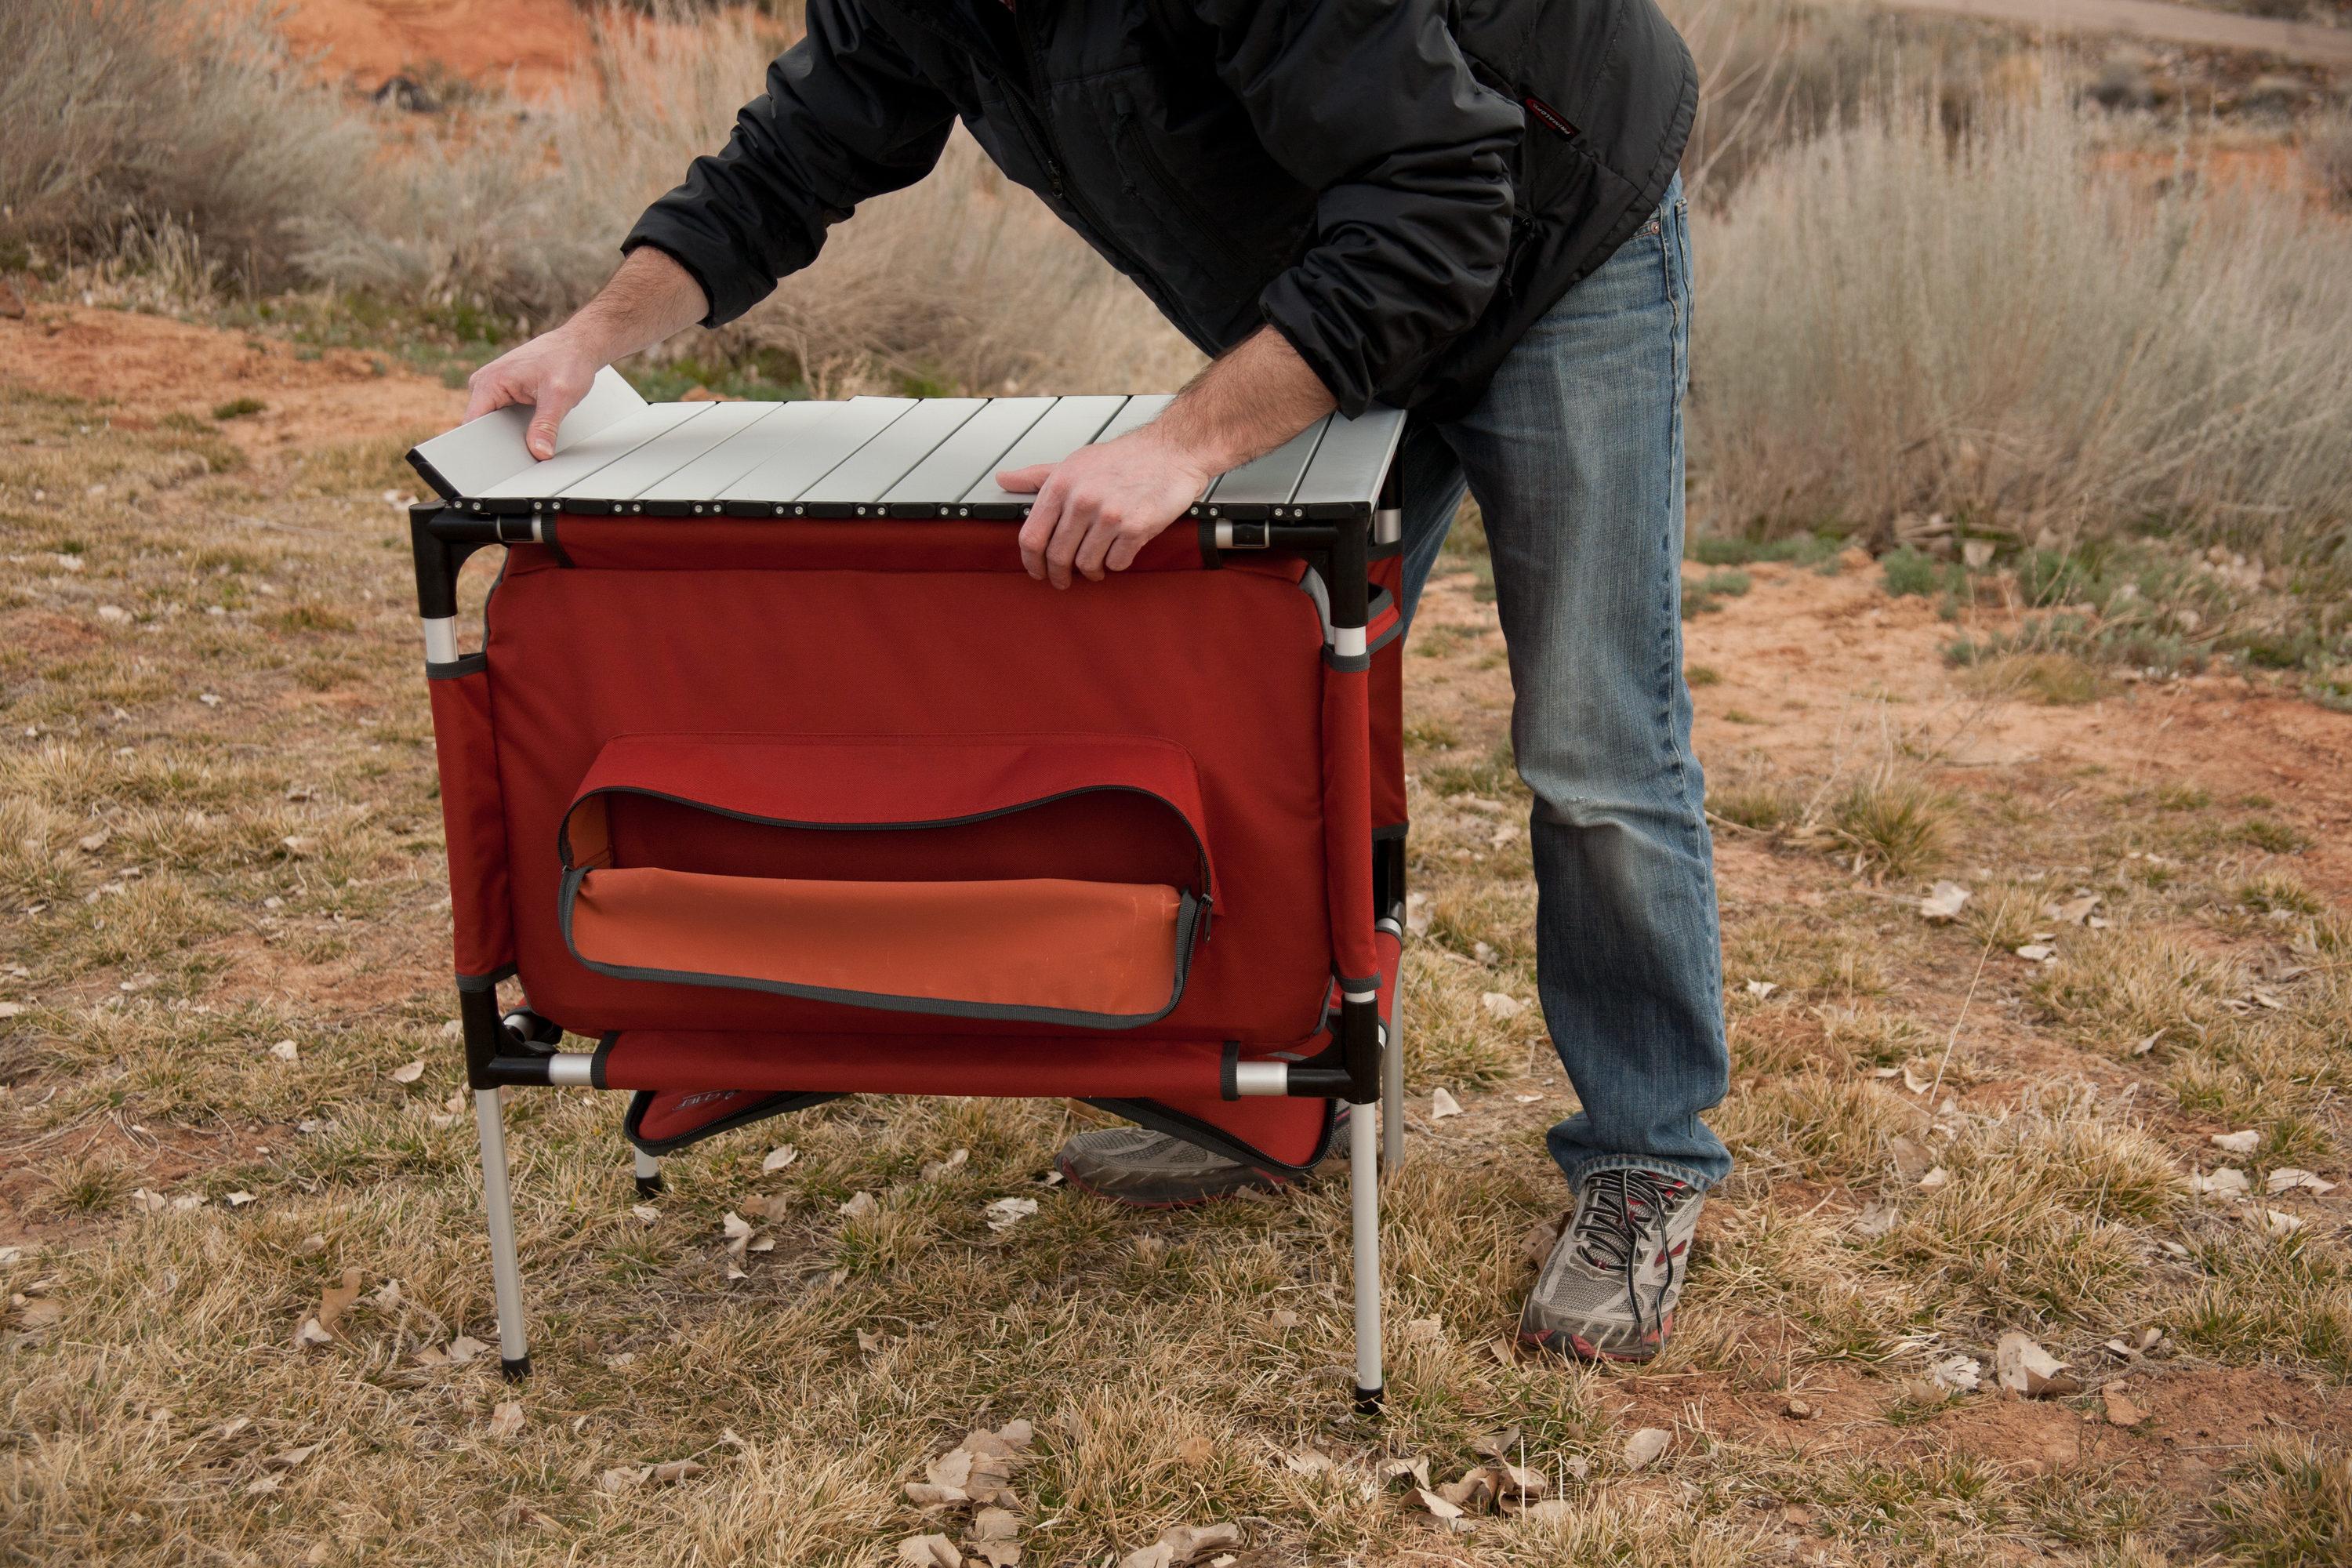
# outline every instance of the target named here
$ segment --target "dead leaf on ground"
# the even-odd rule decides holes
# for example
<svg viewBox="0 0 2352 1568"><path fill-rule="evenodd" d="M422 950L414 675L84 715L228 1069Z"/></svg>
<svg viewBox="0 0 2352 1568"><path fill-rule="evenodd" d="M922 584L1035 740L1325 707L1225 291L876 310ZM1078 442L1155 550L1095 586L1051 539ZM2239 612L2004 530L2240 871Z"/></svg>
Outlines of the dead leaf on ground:
<svg viewBox="0 0 2352 1568"><path fill-rule="evenodd" d="M1007 1196L991 1202L983 1210L988 1226L992 1231L1002 1232L1036 1214L1039 1207L1038 1201L1033 1198Z"/></svg>
<svg viewBox="0 0 2352 1568"><path fill-rule="evenodd" d="M2101 1391L2105 1418L2108 1424L2118 1426L2135 1426L2147 1419L2147 1414L2127 1396L2123 1382L2117 1381L2104 1384Z"/></svg>
<svg viewBox="0 0 2352 1568"><path fill-rule="evenodd" d="M969 1161L969 1149L957 1148L942 1160L926 1163L920 1169L921 1179L927 1182L937 1181L963 1167Z"/></svg>
<svg viewBox="0 0 2352 1568"><path fill-rule="evenodd" d="M395 1083L405 1085L417 1082L424 1075L425 1064L421 1057L394 1069L387 1076Z"/></svg>
<svg viewBox="0 0 2352 1568"><path fill-rule="evenodd" d="M1417 1487L1416 1499L1426 1510L1440 1520L1451 1521L1462 1518L1465 1509L1424 1487Z"/></svg>
<svg viewBox="0 0 2352 1568"><path fill-rule="evenodd" d="M1300 1475L1312 1475L1323 1473L1332 1468L1332 1461L1328 1455L1311 1446L1301 1446L1283 1456L1282 1462L1285 1468Z"/></svg>
<svg viewBox="0 0 2352 1568"><path fill-rule="evenodd" d="M1433 1089L1431 1099L1430 1119L1433 1121L1462 1114L1462 1108L1454 1097L1444 1088L1441 1086Z"/></svg>
<svg viewBox="0 0 2352 1568"><path fill-rule="evenodd" d="M1022 1550L1017 1542L1020 1521L1017 1516L1004 1508L992 1506L980 1509L966 1533L965 1544L973 1555L982 1558L994 1568L1016 1568L1022 1558Z"/></svg>
<svg viewBox="0 0 2352 1568"><path fill-rule="evenodd" d="M2223 1152L2241 1156L2252 1154L2262 1142L2260 1131L2252 1129L2210 1135L2210 1142Z"/></svg>
<svg viewBox="0 0 2352 1568"><path fill-rule="evenodd" d="M1411 1479L1419 1488L1426 1489L1432 1484L1429 1470L1429 1458L1425 1456L1417 1456L1410 1458L1391 1458L1381 1460L1377 1467L1377 1472L1385 1483Z"/></svg>
<svg viewBox="0 0 2352 1568"><path fill-rule="evenodd" d="M970 1502L986 1506L1018 1507L1018 1500L1010 1484L1011 1474L1022 1463L1034 1438L1034 1427L1024 1420L1013 1420L992 1432L975 1429L953 1448L928 1462L924 1481L908 1483L905 1489L909 1500L925 1509Z"/></svg>
<svg viewBox="0 0 2352 1568"><path fill-rule="evenodd" d="M839 1213L847 1218L857 1219L866 1217L877 1212L879 1207L878 1201L871 1192L860 1190L839 1206Z"/></svg>
<svg viewBox="0 0 2352 1568"><path fill-rule="evenodd" d="M331 1333L335 1331L343 1314L355 1303L362 1290L363 1274L358 1267L346 1267L339 1285L324 1288L315 1319L320 1326Z"/></svg>
<svg viewBox="0 0 2352 1568"><path fill-rule="evenodd" d="M897 1552L897 1561L908 1568L962 1568L963 1556L952 1542L943 1534L927 1534L907 1538L899 1542Z"/></svg>
<svg viewBox="0 0 2352 1568"><path fill-rule="evenodd" d="M1626 1468L1633 1470L1645 1468L1665 1452L1671 1442L1671 1433L1665 1428L1645 1427L1635 1432L1625 1442L1622 1457Z"/></svg>
<svg viewBox="0 0 2352 1568"><path fill-rule="evenodd" d="M488 1435L494 1439L509 1440L520 1435L527 1425L524 1405L520 1401L507 1401L496 1405L487 1427Z"/></svg>
<svg viewBox="0 0 2352 1568"><path fill-rule="evenodd" d="M1471 1445L1472 1451L1485 1458L1500 1460L1508 1458L1524 1446L1524 1435L1522 1427L1511 1426L1491 1431L1473 1439Z"/></svg>
<svg viewBox="0 0 2352 1568"><path fill-rule="evenodd" d="M448 1364L464 1365L489 1348L486 1342L460 1334L449 1343L445 1352Z"/></svg>
<svg viewBox="0 0 2352 1568"><path fill-rule="evenodd" d="M2081 1381L2068 1374L2067 1364L2050 1355L2044 1348L2021 1331L2012 1331L2001 1334L1995 1347L1996 1381L2003 1390L2023 1397L2043 1397L2070 1394L2081 1392Z"/></svg>
<svg viewBox="0 0 2352 1568"><path fill-rule="evenodd" d="M2242 1200L2251 1193L2251 1182L2242 1170L2231 1167L2218 1167L2209 1174L2192 1171L2183 1180L2193 1195L2215 1197L2232 1202Z"/></svg>
<svg viewBox="0 0 2352 1568"><path fill-rule="evenodd" d="M762 1174L774 1173L790 1165L798 1158L799 1152L794 1145L783 1144L772 1149L762 1160L761 1170Z"/></svg>
<svg viewBox="0 0 2352 1568"><path fill-rule="evenodd" d="M1890 1154L1898 1175L1907 1180L1915 1181L1933 1167L1936 1162L1930 1151L1916 1140L1905 1136L1896 1136L1889 1142Z"/></svg>
<svg viewBox="0 0 2352 1568"><path fill-rule="evenodd" d="M1527 1005L1521 1000L1501 992L1486 992L1481 995L1481 1005L1490 1016L1506 1021L1517 1017L1526 1011Z"/></svg>

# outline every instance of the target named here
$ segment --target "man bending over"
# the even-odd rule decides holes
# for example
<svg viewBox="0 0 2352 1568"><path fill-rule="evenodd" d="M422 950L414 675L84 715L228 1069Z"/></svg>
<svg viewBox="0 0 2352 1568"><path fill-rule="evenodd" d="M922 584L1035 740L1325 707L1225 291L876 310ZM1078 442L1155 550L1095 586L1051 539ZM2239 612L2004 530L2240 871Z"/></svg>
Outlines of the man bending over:
<svg viewBox="0 0 2352 1568"><path fill-rule="evenodd" d="M611 284L570 321L478 373L467 417L512 402L536 405L529 441L541 458L599 368L687 328L732 321L815 257L832 223L931 171L955 122L1143 291L1213 363L1150 425L1000 481L1038 498L1018 538L1028 572L1059 588L1123 569L1220 474L1277 446L1336 407L1352 416L1377 400L1412 411L1401 450L1408 616L1466 489L1482 508L1513 680L1516 765L1530 789L1540 1000L1582 1110L1549 1133L1577 1206L1522 1310L1523 1339L1581 1356L1646 1360L1664 1342L1705 1191L1728 1171L1728 1153L1700 1119L1727 1084L1716 895L1678 637L1690 258L1677 165L1696 105L1696 73L1680 38L1648 0L808 0L808 36L777 61L730 140L642 216ZM1160 1133L1121 1128L1075 1136L1057 1158L1074 1184L1114 1200L1165 1206L1279 1181Z"/></svg>

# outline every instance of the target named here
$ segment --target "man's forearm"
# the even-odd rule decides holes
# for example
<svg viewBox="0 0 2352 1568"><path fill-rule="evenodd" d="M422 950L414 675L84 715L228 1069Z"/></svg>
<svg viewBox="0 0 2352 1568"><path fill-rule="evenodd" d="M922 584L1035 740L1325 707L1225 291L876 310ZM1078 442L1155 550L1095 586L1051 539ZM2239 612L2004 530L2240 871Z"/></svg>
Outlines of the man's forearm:
<svg viewBox="0 0 2352 1568"><path fill-rule="evenodd" d="M1192 458L1209 474L1222 474L1275 448L1335 408L1335 401L1322 382L1281 333L1266 326L1222 356L1194 378L1148 429Z"/></svg>
<svg viewBox="0 0 2352 1568"><path fill-rule="evenodd" d="M662 249L646 244L632 250L606 285L561 328L600 363L609 363L650 347L705 319L709 306L693 275Z"/></svg>

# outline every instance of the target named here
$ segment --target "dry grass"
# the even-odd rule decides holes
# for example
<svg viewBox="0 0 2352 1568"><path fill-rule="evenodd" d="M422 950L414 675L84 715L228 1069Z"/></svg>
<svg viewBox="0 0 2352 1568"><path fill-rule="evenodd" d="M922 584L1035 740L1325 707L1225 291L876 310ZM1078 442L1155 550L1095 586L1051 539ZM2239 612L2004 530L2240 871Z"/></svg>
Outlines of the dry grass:
<svg viewBox="0 0 2352 1568"><path fill-rule="evenodd" d="M1780 155L1745 182L1699 243L1693 461L1710 478L1721 527L1807 527L1831 521L1880 537L1898 514L1940 512L2021 540L2109 532L2140 518L2228 539L2274 559L2315 556L2333 546L2352 494L2352 238L2288 194L2180 184L2161 201L2094 173L2091 121L2045 92L2000 111L1988 110L1956 139L1926 112L1885 109Z"/></svg>
<svg viewBox="0 0 2352 1568"><path fill-rule="evenodd" d="M257 284L282 285L293 276L284 261L288 226L298 216L312 218L355 189L375 138L330 95L304 86L262 12L231 5L198 12L185 0L14 0L0 11L0 137L9 148L0 165L0 266L20 265L26 247L99 257L120 251L132 266L170 270L179 289L207 292L212 279L205 264L189 262L187 235L198 235L214 268L226 265Z"/></svg>

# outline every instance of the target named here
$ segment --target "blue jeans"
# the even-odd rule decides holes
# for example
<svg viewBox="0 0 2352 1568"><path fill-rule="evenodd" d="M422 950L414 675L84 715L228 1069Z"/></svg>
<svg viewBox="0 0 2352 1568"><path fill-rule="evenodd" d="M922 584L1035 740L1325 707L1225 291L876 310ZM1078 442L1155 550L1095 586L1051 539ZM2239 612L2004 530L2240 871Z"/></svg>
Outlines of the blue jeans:
<svg viewBox="0 0 2352 1568"><path fill-rule="evenodd" d="M1691 705L1682 669L1680 601L1689 299L1686 206L1678 178L1654 219L1538 321L1505 360L1479 404L1456 420L1412 422L1400 452L1404 505L1404 610L1409 616L1467 488L1483 510L1515 696L1511 732L1517 771L1534 795L1530 830L1537 888L1538 987L1548 1026L1582 1109L1549 1131L1549 1148L1574 1186L1593 1170L1641 1166L1710 1185L1728 1173L1730 1154L1699 1118L1727 1092L1728 1068L1717 905L1702 773L1690 745Z"/></svg>

